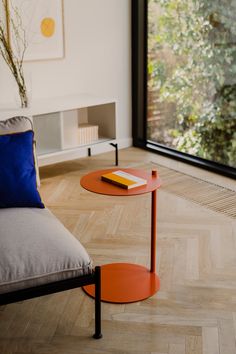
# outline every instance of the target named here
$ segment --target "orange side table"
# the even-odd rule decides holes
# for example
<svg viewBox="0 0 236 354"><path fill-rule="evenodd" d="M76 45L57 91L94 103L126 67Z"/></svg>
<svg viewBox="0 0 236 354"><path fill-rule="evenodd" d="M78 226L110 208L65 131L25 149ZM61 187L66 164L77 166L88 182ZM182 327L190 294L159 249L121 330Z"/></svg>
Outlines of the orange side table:
<svg viewBox="0 0 236 354"><path fill-rule="evenodd" d="M151 259L150 270L143 266L135 264L125 263L114 263L103 265L101 267L101 297L102 301L113 303L129 303L143 300L155 294L160 289L160 280L156 272L156 245L157 223L157 190L160 186L160 180L156 170L155 171L148 173L142 170L132 169L112 168L114 169L96 171L83 176L80 183L82 187L89 191L100 194L114 196L132 196L152 192L151 205ZM117 170L121 170L147 180L147 185L127 190L112 184L105 182L101 180L101 175ZM94 285L88 285L83 288L88 295L94 297L95 293L95 289Z"/></svg>

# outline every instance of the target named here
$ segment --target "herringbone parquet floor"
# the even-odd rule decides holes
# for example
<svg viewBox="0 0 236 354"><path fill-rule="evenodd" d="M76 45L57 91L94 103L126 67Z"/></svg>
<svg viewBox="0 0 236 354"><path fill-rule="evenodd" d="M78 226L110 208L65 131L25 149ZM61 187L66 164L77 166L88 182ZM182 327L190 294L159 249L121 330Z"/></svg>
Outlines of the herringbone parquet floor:
<svg viewBox="0 0 236 354"><path fill-rule="evenodd" d="M181 354L236 354L236 219L198 204L165 188L165 179L162 187L158 193L158 270L161 280L161 290L154 296L142 302L124 305L103 303L102 314L103 340L96 341L91 338L93 331L93 301L78 289L10 305L0 308L0 354L7 354ZM110 262L133 262L149 266L150 234L150 195L126 198L120 197L108 197L89 193L81 188L79 182L80 177L89 171L112 166L113 154L109 153L98 156L42 168L41 173L42 181L41 194L46 204L62 222L84 245L97 265ZM141 150L130 148L120 152L121 167L131 167L151 168L151 161L158 160L158 156Z"/></svg>

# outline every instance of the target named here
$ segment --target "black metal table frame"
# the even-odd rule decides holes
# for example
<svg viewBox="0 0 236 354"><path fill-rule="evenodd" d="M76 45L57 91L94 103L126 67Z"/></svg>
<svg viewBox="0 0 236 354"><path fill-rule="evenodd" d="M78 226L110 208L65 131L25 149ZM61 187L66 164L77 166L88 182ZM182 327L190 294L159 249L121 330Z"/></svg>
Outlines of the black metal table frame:
<svg viewBox="0 0 236 354"><path fill-rule="evenodd" d="M115 164L117 167L119 163L118 152L118 144L116 143L109 143L111 146L115 148ZM89 147L88 150L88 155L90 158L91 154L91 147Z"/></svg>
<svg viewBox="0 0 236 354"><path fill-rule="evenodd" d="M101 273L100 266L96 266L92 274L81 276L60 281L38 286L19 290L2 294L0 294L0 305L5 305L29 299L59 292L91 284L95 284L95 332L92 338L98 339L102 337L101 328Z"/></svg>

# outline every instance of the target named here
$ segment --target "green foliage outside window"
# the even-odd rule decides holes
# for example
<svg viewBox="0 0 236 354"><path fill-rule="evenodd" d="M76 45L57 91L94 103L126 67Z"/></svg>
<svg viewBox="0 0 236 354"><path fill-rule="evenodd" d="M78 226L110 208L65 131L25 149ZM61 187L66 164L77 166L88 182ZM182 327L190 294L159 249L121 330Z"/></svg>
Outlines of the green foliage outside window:
<svg viewBox="0 0 236 354"><path fill-rule="evenodd" d="M148 86L149 92L155 91L158 93L157 106L163 105L172 107L172 123L166 124L165 131L165 138L170 146L181 151L231 166L236 167L236 23L235 19L236 9L236 4L234 0L220 1L214 0L149 0L148 72L149 76Z"/></svg>

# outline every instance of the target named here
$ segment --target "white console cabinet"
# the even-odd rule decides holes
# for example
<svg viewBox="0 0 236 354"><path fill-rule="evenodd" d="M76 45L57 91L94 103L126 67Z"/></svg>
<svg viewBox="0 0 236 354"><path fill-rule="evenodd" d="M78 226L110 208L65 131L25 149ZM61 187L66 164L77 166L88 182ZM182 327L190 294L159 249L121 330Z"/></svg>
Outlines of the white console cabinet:
<svg viewBox="0 0 236 354"><path fill-rule="evenodd" d="M99 144L109 143L116 148L116 164L118 164L118 153L116 141L116 104L114 100L95 97L90 95L73 95L47 99L35 102L27 109L14 109L0 110L0 120L4 120L14 116L28 116L33 122L36 141L36 150L40 166L72 159L79 157L82 149L87 149L89 156L91 153L91 149ZM82 125L87 124L98 127L98 139L85 144L80 144L78 129Z"/></svg>

